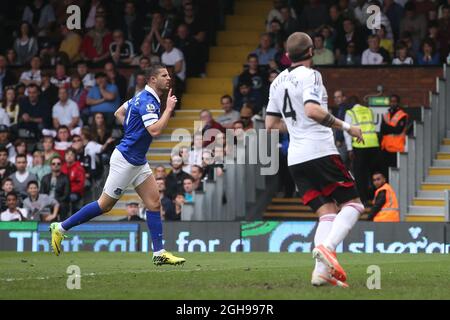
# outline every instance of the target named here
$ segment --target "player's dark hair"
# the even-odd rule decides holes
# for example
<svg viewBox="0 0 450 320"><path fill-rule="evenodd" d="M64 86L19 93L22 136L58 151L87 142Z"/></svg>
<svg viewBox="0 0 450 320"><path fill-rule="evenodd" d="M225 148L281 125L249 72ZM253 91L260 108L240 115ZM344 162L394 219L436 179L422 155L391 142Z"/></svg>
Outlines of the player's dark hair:
<svg viewBox="0 0 450 320"><path fill-rule="evenodd" d="M147 82L153 75L153 77L158 75L160 70L162 69L166 69L166 67L164 64L158 63L153 63L146 71L145 69L145 74Z"/></svg>

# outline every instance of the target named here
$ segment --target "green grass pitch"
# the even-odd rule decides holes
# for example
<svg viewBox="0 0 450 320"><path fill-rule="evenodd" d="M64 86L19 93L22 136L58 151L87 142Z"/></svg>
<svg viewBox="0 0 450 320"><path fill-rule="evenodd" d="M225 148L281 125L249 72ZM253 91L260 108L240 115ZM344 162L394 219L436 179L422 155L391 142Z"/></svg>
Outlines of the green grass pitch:
<svg viewBox="0 0 450 320"><path fill-rule="evenodd" d="M292 253L187 253L179 255L188 258L184 266L165 266L157 267L152 264L149 254L137 253L64 253L59 257L46 253L22 253L0 252L0 299L204 299L403 299L450 299L450 255L402 254L398 255L378 254L339 254L340 262L347 271L350 288L346 289L329 287L314 288L310 284L310 277L313 265L311 254ZM68 275L66 272L69 265L78 265L81 270L81 290L68 290L66 284ZM369 290L366 286L367 279L370 275L366 271L369 265L378 265L381 270L381 290Z"/></svg>

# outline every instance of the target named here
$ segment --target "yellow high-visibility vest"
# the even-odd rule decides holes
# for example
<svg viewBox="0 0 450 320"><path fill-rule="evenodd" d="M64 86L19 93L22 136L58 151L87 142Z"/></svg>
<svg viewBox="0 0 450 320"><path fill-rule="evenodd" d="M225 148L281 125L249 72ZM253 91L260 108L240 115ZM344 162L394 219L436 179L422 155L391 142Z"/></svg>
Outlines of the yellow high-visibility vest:
<svg viewBox="0 0 450 320"><path fill-rule="evenodd" d="M374 122L374 118L372 110L368 107L356 104L353 108L347 111L347 112L352 119L352 124L360 127L362 131L363 138L365 143L358 143L356 138L352 138L352 144L353 148L368 148L379 147L379 143L375 125Z"/></svg>

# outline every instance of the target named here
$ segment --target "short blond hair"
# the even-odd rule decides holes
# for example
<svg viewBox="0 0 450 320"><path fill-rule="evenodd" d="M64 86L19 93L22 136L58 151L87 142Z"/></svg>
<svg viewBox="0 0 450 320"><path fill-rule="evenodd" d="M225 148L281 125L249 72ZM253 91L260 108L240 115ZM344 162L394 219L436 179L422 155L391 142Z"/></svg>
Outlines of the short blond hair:
<svg viewBox="0 0 450 320"><path fill-rule="evenodd" d="M308 53L309 48L313 48L313 42L311 38L308 34L301 32L295 32L288 37L286 45L287 46L287 50L289 57L292 62L297 62L309 59L311 57Z"/></svg>

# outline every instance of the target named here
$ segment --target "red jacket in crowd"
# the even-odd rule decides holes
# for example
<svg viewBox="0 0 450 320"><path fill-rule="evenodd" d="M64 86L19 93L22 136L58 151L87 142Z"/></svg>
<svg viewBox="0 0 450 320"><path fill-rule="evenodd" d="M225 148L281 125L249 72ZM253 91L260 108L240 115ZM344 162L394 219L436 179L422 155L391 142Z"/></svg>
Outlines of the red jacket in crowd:
<svg viewBox="0 0 450 320"><path fill-rule="evenodd" d="M79 161L75 161L72 165L69 166L66 162L62 166L61 171L69 177L71 193L75 193L81 195L79 196L83 196L84 192L85 182L85 169L84 169Z"/></svg>

